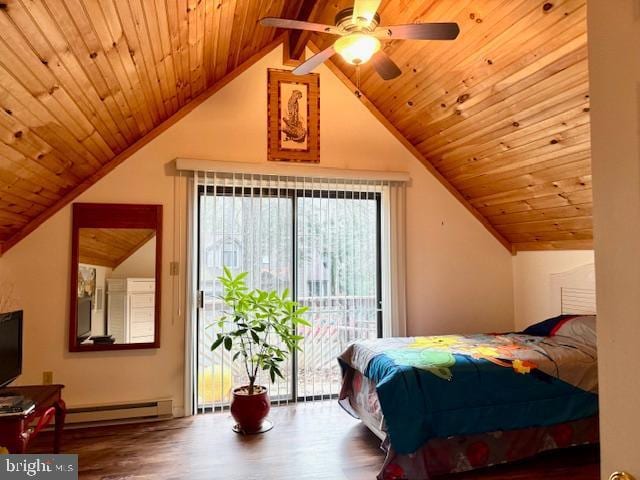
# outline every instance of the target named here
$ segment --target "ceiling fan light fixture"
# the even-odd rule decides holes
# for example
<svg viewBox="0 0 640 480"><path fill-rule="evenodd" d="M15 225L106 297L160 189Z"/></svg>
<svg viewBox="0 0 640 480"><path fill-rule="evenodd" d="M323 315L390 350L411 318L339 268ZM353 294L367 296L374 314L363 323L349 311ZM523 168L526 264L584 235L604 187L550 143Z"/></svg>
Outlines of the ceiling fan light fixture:
<svg viewBox="0 0 640 480"><path fill-rule="evenodd" d="M339 53L346 62L355 65L363 64L370 60L373 55L380 50L381 46L379 39L370 35L359 33L352 33L338 39L335 43L334 47L337 53Z"/></svg>

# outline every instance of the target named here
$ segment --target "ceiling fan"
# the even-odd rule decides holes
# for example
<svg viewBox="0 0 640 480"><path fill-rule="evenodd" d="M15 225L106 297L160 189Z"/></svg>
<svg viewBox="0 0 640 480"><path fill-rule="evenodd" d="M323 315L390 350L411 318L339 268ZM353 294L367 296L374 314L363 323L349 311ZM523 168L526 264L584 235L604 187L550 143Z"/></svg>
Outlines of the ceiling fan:
<svg viewBox="0 0 640 480"><path fill-rule="evenodd" d="M385 81L398 77L402 71L381 48L381 40L409 39L414 40L454 40L460 32L457 23L423 23L388 26L379 26L380 17L377 11L382 0L355 0L354 6L340 11L335 17L335 26L275 17L265 17L260 20L261 25L271 27L305 30L331 34L339 36L334 44L316 54L293 70L294 75L303 75L309 73L319 65L337 53L341 55L346 62L358 66L371 60L375 70Z"/></svg>

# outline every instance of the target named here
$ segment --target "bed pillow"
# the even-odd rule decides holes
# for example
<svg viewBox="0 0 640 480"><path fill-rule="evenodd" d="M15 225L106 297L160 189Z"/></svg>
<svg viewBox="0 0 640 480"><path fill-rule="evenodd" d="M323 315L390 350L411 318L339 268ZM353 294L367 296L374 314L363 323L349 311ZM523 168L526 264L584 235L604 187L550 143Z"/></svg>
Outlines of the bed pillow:
<svg viewBox="0 0 640 480"><path fill-rule="evenodd" d="M595 346L597 344L596 327L596 315L587 315L585 316L579 316L559 324L552 334L558 336L563 336L570 337L574 339L580 340L586 344Z"/></svg>
<svg viewBox="0 0 640 480"><path fill-rule="evenodd" d="M560 325L570 319L576 318L578 315L560 315L555 317L554 317L532 325L526 328L522 333L524 334L536 336L552 336L555 329Z"/></svg>
<svg viewBox="0 0 640 480"><path fill-rule="evenodd" d="M561 315L548 319L544 321L530 326L521 333L536 336L554 336L559 335L564 336L582 338L585 342L595 344L596 334L596 315Z"/></svg>

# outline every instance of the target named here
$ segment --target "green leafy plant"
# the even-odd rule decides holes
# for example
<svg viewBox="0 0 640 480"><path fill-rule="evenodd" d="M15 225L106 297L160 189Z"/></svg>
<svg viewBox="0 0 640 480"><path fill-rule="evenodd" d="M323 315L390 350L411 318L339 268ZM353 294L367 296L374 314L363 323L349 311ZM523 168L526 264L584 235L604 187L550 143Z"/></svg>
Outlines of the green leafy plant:
<svg viewBox="0 0 640 480"><path fill-rule="evenodd" d="M212 351L222 347L233 354L233 360L242 359L248 379L248 394L253 395L257 376L260 370L268 371L272 383L278 377L282 378L281 365L292 351L301 350L299 344L303 337L296 334L296 325L311 326L302 316L309 308L303 307L289 298L289 291L285 290L281 295L277 291L249 290L245 282L246 272L234 276L225 266L223 275L219 278L225 293L220 297L230 310L220 317L215 324L221 330L211 347Z"/></svg>

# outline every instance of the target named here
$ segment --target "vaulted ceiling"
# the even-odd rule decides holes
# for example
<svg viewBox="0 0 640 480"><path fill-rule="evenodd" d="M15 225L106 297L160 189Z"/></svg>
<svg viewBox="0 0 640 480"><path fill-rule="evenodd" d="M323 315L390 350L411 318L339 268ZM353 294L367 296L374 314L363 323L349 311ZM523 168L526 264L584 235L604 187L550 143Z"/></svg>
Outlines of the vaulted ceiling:
<svg viewBox="0 0 640 480"><path fill-rule="evenodd" d="M462 31L457 40L450 42L395 41L386 43L385 50L404 72L394 81L383 81L369 68L362 68L360 89L381 113L464 198L470 207L486 218L494 229L517 249L532 249L590 247L592 238L589 104L585 0L557 0L455 1L384 1L380 13L382 25L435 21L456 21ZM321 23L330 22L337 11L352 4L341 0L328 5L315 20ZM356 81L354 69L336 56L333 61L352 81ZM312 37L319 48L324 48L333 39L325 35Z"/></svg>
<svg viewBox="0 0 640 480"><path fill-rule="evenodd" d="M515 249L590 248L592 236L588 82L587 73L586 0L384 0L380 10L383 25L431 21L457 21L461 28L460 38L452 42L390 41L383 47L404 72L397 80L384 82L366 65L360 69L360 88L363 100L414 153L503 243ZM318 1L300 0L0 0L0 240L3 252L143 144L262 55L280 32L257 25L262 16L282 16L332 24L336 12L352 4L349 0ZM288 39L287 54L296 57L309 39L317 49L329 45L331 35L292 33ZM355 69L335 56L330 66L348 84L357 83Z"/></svg>
<svg viewBox="0 0 640 480"><path fill-rule="evenodd" d="M112 269L116 268L153 238L155 237L156 231L152 229L118 228L80 228L78 247L79 262L84 264L104 266Z"/></svg>

